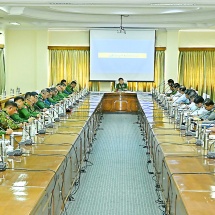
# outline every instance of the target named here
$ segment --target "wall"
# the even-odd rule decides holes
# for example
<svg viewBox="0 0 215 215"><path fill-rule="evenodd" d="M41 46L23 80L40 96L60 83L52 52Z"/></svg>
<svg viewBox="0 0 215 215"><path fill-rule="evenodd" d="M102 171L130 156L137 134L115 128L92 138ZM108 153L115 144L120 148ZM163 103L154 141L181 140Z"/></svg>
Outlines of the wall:
<svg viewBox="0 0 215 215"><path fill-rule="evenodd" d="M176 82L178 81L178 44L178 31L168 31L167 34L167 42L165 56L165 79L166 81L171 78L172 79Z"/></svg>
<svg viewBox="0 0 215 215"><path fill-rule="evenodd" d="M48 42L50 46L89 46L90 43L89 38L89 31L49 31L48 34Z"/></svg>
<svg viewBox="0 0 215 215"><path fill-rule="evenodd" d="M21 87L21 91L25 92L30 90L41 89L48 86L49 69L48 66L48 51L47 46L89 46L89 31L58 31L36 30L6 30L5 35L0 35L0 41L5 42L6 77L6 87L7 91L11 88ZM179 30L169 31L160 30L156 32L156 47L166 47L165 74L166 80L170 78L177 80L178 68L178 47L214 47L215 41L215 30L205 31L195 30L177 31ZM101 90L110 90L110 83L105 82L100 84Z"/></svg>
<svg viewBox="0 0 215 215"><path fill-rule="evenodd" d="M181 47L215 47L215 30L206 29L204 30L180 30L179 33L179 41L178 46Z"/></svg>
<svg viewBox="0 0 215 215"><path fill-rule="evenodd" d="M7 30L5 33L5 52L6 74L6 89L8 93L10 88L21 87L21 92L32 91L30 90L40 89L47 86L48 80L48 63L47 40L47 31L21 30Z"/></svg>

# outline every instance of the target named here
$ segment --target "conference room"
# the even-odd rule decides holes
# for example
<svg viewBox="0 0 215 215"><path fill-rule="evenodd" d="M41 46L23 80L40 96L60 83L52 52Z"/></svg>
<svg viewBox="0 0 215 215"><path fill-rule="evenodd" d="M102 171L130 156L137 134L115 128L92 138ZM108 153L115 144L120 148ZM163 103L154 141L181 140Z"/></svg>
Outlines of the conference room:
<svg viewBox="0 0 215 215"><path fill-rule="evenodd" d="M0 140L1 147L0 176L0 185L2 192L0 214L48 214L59 215L105 214L151 215L174 214L178 215L191 214L214 214L214 161L215 157L214 146L214 104L215 98L214 87L215 43L214 16L215 4L208 0L203 2L196 0L187 1L167 0L159 2L148 0L141 1L135 0L126 2L86 0L73 1L7 0L0 3L1 22L0 27ZM30 114L28 119L20 119L20 108L16 101L21 98ZM12 107L21 121L16 123L9 111ZM10 126L20 124L19 128ZM40 101L42 106L37 107Z"/></svg>

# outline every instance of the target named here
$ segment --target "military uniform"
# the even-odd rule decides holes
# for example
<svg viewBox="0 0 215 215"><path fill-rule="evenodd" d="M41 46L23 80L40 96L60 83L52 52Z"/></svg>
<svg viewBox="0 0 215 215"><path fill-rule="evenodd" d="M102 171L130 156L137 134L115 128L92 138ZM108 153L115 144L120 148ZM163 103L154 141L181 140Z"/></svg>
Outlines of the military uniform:
<svg viewBox="0 0 215 215"><path fill-rule="evenodd" d="M10 117L5 110L1 110L3 111L0 111L0 127L1 127L6 130L8 128L10 128L14 130L14 129L18 129L19 127L19 125L14 122Z"/></svg>
<svg viewBox="0 0 215 215"><path fill-rule="evenodd" d="M26 103L25 104L25 105L27 109L28 112L30 113L31 117L35 117L36 118L39 113L40 115L40 112L36 110L37 109L33 106L31 106ZM19 112L23 112L19 114L21 115L22 113L24 117L22 118L26 118L27 116L28 115L24 116L26 112L25 111L25 110Z"/></svg>
<svg viewBox="0 0 215 215"><path fill-rule="evenodd" d="M120 84L119 82L116 86L116 89L117 91L120 90L122 91L127 90L127 84L126 83Z"/></svg>
<svg viewBox="0 0 215 215"><path fill-rule="evenodd" d="M47 99L50 103L52 105L58 104L57 103L57 101L56 101L52 98L51 97Z"/></svg>
<svg viewBox="0 0 215 215"><path fill-rule="evenodd" d="M74 93L75 92L75 88L74 88L69 85L68 84L65 90L70 94Z"/></svg>
<svg viewBox="0 0 215 215"><path fill-rule="evenodd" d="M62 92L58 92L58 94L57 94L60 99L62 100L68 96L65 96Z"/></svg>
<svg viewBox="0 0 215 215"><path fill-rule="evenodd" d="M58 95L58 94L54 95L52 98L56 103L62 100Z"/></svg>
<svg viewBox="0 0 215 215"><path fill-rule="evenodd" d="M19 123L28 122L28 120L24 119L19 116L19 113L16 113L10 116L10 118L12 118L15 122Z"/></svg>
<svg viewBox="0 0 215 215"><path fill-rule="evenodd" d="M0 136L7 133L6 132L6 131L0 130Z"/></svg>
<svg viewBox="0 0 215 215"><path fill-rule="evenodd" d="M73 88L69 85L67 85L66 90L69 94L72 94L73 92Z"/></svg>
<svg viewBox="0 0 215 215"><path fill-rule="evenodd" d="M37 103L36 104L40 109L49 108L50 108L50 104L49 106L46 102L45 104L45 101L42 96L43 95L39 94Z"/></svg>
<svg viewBox="0 0 215 215"><path fill-rule="evenodd" d="M200 119L212 121L213 120L215 120L215 107L209 111L208 112L201 115L200 114Z"/></svg>

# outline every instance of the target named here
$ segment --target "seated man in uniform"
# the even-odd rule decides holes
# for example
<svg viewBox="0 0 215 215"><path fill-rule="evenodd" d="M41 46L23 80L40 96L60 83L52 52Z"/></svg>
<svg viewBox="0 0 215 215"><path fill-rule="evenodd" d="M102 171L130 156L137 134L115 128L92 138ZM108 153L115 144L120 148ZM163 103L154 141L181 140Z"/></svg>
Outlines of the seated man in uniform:
<svg viewBox="0 0 215 215"><path fill-rule="evenodd" d="M66 90L68 92L71 94L75 91L75 86L76 88L77 82L76 81L72 81L71 83L67 85Z"/></svg>
<svg viewBox="0 0 215 215"><path fill-rule="evenodd" d="M13 130L21 128L24 125L21 123L17 124L10 116L14 114L15 113L17 113L17 104L15 102L8 100L5 104L4 110L0 111L0 127L4 129L5 130L7 130L9 128L13 129Z"/></svg>
<svg viewBox="0 0 215 215"><path fill-rule="evenodd" d="M60 84L64 84L67 85L67 81L64 79L62 79L60 83Z"/></svg>
<svg viewBox="0 0 215 215"><path fill-rule="evenodd" d="M32 122L34 118L31 115L28 111L27 108L24 103L24 98L22 96L18 96L14 98L14 102L17 104L18 108L18 113L15 113L10 116L15 122L19 123L28 122Z"/></svg>
<svg viewBox="0 0 215 215"><path fill-rule="evenodd" d="M25 97L25 107L26 105L28 112L32 115L30 116L37 118L35 117L40 117L41 113L40 115L40 108L36 106L36 102L38 101L38 93L34 92L26 92Z"/></svg>
<svg viewBox="0 0 215 215"><path fill-rule="evenodd" d="M44 111L46 111L48 107L49 108L50 108L50 104L49 106L47 102L46 104L46 101L48 97L49 94L48 94L46 89L42 89L40 94L39 94L37 103L36 104L38 107Z"/></svg>
<svg viewBox="0 0 215 215"><path fill-rule="evenodd" d="M127 85L128 84L124 83L124 79L123 78L119 78L118 80L119 82L120 83L116 84L116 91L127 91Z"/></svg>
<svg viewBox="0 0 215 215"><path fill-rule="evenodd" d="M46 89L49 94L48 98L47 99L48 103L49 101L49 105L53 105L57 104L57 100L56 102L52 97L53 97L53 94L55 94L55 88L46 88Z"/></svg>

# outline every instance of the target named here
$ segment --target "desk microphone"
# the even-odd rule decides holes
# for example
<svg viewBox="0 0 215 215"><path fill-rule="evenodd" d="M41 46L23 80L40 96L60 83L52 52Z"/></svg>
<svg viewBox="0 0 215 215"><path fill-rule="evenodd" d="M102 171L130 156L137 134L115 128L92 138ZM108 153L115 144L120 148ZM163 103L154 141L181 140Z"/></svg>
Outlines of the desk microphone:
<svg viewBox="0 0 215 215"><path fill-rule="evenodd" d="M29 130L28 132L25 124L23 126L22 140L18 143L21 145L32 145L33 141L32 141L30 132L30 128L29 126ZM29 139L25 137L28 136L29 138Z"/></svg>
<svg viewBox="0 0 215 215"><path fill-rule="evenodd" d="M187 125L185 133L185 136L196 136L196 132L194 132L188 129L192 128L190 127L192 126L191 119L189 116L187 119L186 125Z"/></svg>
<svg viewBox="0 0 215 215"><path fill-rule="evenodd" d="M10 137L10 144L6 150L6 152L8 156L21 156L23 153L19 146L20 146L18 141L15 139L13 134L11 134ZM14 139L18 144L18 148L16 149L14 149Z"/></svg>
<svg viewBox="0 0 215 215"><path fill-rule="evenodd" d="M41 120L43 120L43 122L38 119L39 120L35 120L36 124L36 129L38 134L45 134L46 132L46 130L44 126L44 120L45 120L43 116L41 116Z"/></svg>
<svg viewBox="0 0 215 215"><path fill-rule="evenodd" d="M210 146L210 148L207 155L207 158L211 159L215 159L215 152L213 151L212 153L211 148L213 144L214 146L215 142L215 140Z"/></svg>
<svg viewBox="0 0 215 215"><path fill-rule="evenodd" d="M6 169L6 163L4 161L4 150L2 144L3 143L0 143L1 145L1 153L0 160L1 158L0 163L0 171L5 171Z"/></svg>
<svg viewBox="0 0 215 215"><path fill-rule="evenodd" d="M54 122L60 122L60 117L59 119L58 113L55 109L55 107L51 107L51 111L53 111L53 114ZM57 114L57 117L54 115Z"/></svg>

